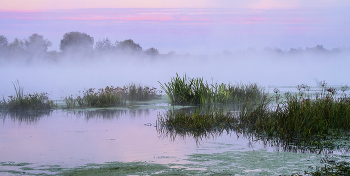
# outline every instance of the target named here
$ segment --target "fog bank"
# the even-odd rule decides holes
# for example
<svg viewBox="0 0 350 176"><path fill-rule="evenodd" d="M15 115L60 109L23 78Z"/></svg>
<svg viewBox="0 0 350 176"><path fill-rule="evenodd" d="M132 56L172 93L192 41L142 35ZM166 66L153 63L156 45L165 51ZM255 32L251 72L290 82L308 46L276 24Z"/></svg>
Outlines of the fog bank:
<svg viewBox="0 0 350 176"><path fill-rule="evenodd" d="M118 60L108 56L101 57L98 59L69 59L69 57L56 62L52 62L34 61L30 63L16 62L5 62L1 63L0 68L1 79L0 96L6 97L15 93L12 83L18 80L21 86L24 87L24 93L43 92L49 93L51 99L61 99L66 96L71 95L78 95L80 91L90 88L103 88L107 86L122 86L127 85L132 82L155 87L160 89L158 81L162 83L168 82L178 73L180 77L185 74L190 77L202 77L210 83L250 83L255 82L262 86L296 86L299 84L317 85L315 79L324 80L330 85L349 85L350 82L347 76L350 72L347 68L349 64L349 54L337 54L333 55L315 54L283 55L257 53L253 54L243 54L198 55L176 55L164 57L151 58L142 56L120 56Z"/></svg>

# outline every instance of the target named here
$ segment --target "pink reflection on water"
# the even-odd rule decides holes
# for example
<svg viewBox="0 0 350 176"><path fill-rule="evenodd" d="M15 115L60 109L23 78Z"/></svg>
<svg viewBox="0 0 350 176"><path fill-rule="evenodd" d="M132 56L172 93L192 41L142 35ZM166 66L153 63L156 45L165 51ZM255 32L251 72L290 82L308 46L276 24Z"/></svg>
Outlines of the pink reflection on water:
<svg viewBox="0 0 350 176"><path fill-rule="evenodd" d="M105 115L95 116L62 111L54 111L50 116L42 118L33 122L21 122L9 116L3 118L0 127L0 149L1 157L0 162L13 161L17 163L24 162L42 164L55 164L73 167L90 163L102 163L112 161L130 162L137 161L141 161L154 162L163 164L170 163L189 163L186 161L187 155L195 153L210 153L231 150L246 148L246 150L250 150L247 146L249 142L244 139L237 140L233 134L232 137L225 135L214 139L204 140L200 145L193 139L189 138L183 139L178 138L174 142L168 138L160 138L155 126L158 110L150 110L145 112L132 113L128 112L107 116ZM151 127L144 124L152 124ZM256 148L262 148L259 144Z"/></svg>

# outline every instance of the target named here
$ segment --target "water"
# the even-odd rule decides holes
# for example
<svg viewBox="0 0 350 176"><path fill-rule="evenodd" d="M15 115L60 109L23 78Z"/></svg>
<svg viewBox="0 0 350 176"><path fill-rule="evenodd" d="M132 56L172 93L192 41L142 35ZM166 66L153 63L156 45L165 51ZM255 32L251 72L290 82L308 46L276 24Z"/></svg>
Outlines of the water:
<svg viewBox="0 0 350 176"><path fill-rule="evenodd" d="M243 175L266 174L271 175L300 173L312 166L322 165L321 160L326 154L299 153L283 152L277 147L266 146L262 141L253 141L235 133L216 135L210 136L199 141L188 136L172 138L157 131L156 122L158 113L162 113L171 107L164 102L156 104L142 104L133 109L122 108L118 109L62 110L56 110L40 114L1 113L0 136L0 173L10 174L16 171L36 174L40 173L53 174L61 170L52 170L52 167L64 169L82 166L90 163L101 164L108 162L141 162L163 164L184 171L189 170L193 172L224 173L228 172Z"/></svg>

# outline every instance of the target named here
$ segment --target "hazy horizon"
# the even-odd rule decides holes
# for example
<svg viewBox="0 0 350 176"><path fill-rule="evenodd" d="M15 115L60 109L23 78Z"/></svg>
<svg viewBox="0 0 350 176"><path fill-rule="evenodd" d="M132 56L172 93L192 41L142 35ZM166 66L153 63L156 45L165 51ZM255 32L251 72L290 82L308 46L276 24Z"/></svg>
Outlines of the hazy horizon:
<svg viewBox="0 0 350 176"><path fill-rule="evenodd" d="M349 40L350 19L346 18L347 10L315 8L305 9L245 9L229 8L225 9L205 8L155 8L107 8L73 9L30 11L0 11L0 35L4 35L11 41L15 38L23 39L34 33L42 35L54 44L48 50L57 50L63 35L68 32L77 31L86 33L94 37L95 41L109 37L112 42L132 39L146 48L155 47L163 54L173 51L180 54L215 54L225 50L232 51L250 48L261 49L265 47L274 47L284 49L300 47L311 47L322 44L325 48L349 47Z"/></svg>

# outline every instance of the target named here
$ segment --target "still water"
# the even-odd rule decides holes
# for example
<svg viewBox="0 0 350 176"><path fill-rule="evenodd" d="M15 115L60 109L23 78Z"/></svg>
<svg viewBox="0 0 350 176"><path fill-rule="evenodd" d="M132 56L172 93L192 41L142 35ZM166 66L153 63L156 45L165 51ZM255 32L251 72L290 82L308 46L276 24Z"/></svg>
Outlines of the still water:
<svg viewBox="0 0 350 176"><path fill-rule="evenodd" d="M25 166L33 169L22 173L39 173L54 174L58 172L39 171L41 166L55 166L63 168L72 168L81 166L91 163L102 164L106 162L143 162L175 165L180 168L186 164L195 165L197 169L210 170L224 168L236 171L241 175L249 175L264 172L272 175L285 174L290 174L310 169L308 166L322 166L321 160L326 154L284 152L275 147L265 146L262 141L255 141L233 132L209 136L201 140L195 139L189 136L185 137L178 136L174 138L162 133L157 130L157 115L164 112L171 107L164 102L156 104L144 104L133 108L117 109L59 110L42 113L0 113L1 122L0 127L0 174L7 175L11 173L4 171L12 170L21 171L21 167L9 167L8 165L19 163L29 163ZM348 155L339 153L339 155Z"/></svg>

